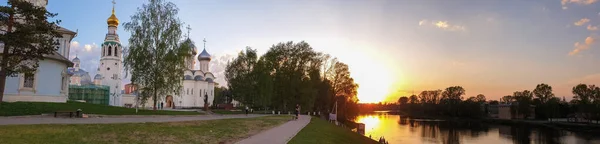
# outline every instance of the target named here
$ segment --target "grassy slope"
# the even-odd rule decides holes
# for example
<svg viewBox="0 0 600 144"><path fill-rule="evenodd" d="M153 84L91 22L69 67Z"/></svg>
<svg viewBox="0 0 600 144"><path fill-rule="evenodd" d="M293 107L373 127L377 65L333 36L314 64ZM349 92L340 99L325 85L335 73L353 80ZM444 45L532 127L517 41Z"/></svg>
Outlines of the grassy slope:
<svg viewBox="0 0 600 144"><path fill-rule="evenodd" d="M308 143L331 144L374 144L378 142L344 128L336 126L324 120L314 117L313 117L308 125L304 128L291 140L290 140L289 144L303 144Z"/></svg>
<svg viewBox="0 0 600 144"><path fill-rule="evenodd" d="M285 116L268 116L270 117L247 118L197 121L158 123L140 123L118 124L76 124L62 125L58 124L46 125L16 125L0 126L0 143L64 143L68 144L75 143L215 143L224 142L231 143L246 138L263 130L269 129L276 126L285 123L291 119Z"/></svg>
<svg viewBox="0 0 600 144"><path fill-rule="evenodd" d="M76 102L70 101L66 103L55 103L33 102L12 102L14 103L3 102L0 106L0 116L8 116L31 115L39 115L45 113L52 113L55 111L71 110L74 111L80 108L84 113L89 114L117 115L196 115L201 113L193 112L165 111L139 110L139 112L135 114L135 109L130 108L118 107L86 103Z"/></svg>

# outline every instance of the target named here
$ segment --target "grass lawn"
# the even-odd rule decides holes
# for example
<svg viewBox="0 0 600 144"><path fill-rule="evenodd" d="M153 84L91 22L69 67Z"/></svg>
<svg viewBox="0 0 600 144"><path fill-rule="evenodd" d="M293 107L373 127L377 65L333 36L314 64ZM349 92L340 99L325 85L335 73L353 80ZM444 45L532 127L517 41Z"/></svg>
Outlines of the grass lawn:
<svg viewBox="0 0 600 144"><path fill-rule="evenodd" d="M149 110L139 110L138 113L135 113L135 109L131 108L118 107L102 105L69 101L66 103L56 103L34 102L4 102L0 104L0 116L9 116L32 115L39 115L45 113L53 113L54 111L71 110L76 111L74 110L80 109L86 114L92 114L115 115L197 115L202 113L194 112L166 111L162 111L158 110L157 111Z"/></svg>
<svg viewBox="0 0 600 144"><path fill-rule="evenodd" d="M218 109L214 109L210 111L217 114L245 114L245 110L230 110ZM267 111L255 111L251 113L248 114L271 114L271 111L265 112ZM282 114L283 116L283 113Z"/></svg>
<svg viewBox="0 0 600 144"><path fill-rule="evenodd" d="M306 144L310 143L327 144L376 144L376 141L352 131L351 130L336 126L326 121L316 117L313 117L310 123L297 134L294 138L290 140L288 144Z"/></svg>
<svg viewBox="0 0 600 144"><path fill-rule="evenodd" d="M261 131L275 127L290 120L289 116L269 116L267 117L230 119L180 122L154 123L105 124L74 124L62 125L58 124L46 125L16 125L0 126L0 143L63 143L67 144L80 143L220 143L218 142L232 143L248 137Z"/></svg>

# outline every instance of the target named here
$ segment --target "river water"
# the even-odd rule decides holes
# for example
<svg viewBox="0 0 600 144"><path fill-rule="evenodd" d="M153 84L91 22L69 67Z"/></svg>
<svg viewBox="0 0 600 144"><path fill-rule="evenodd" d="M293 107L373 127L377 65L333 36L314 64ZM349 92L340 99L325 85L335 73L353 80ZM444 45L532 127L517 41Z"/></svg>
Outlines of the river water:
<svg viewBox="0 0 600 144"><path fill-rule="evenodd" d="M540 127L517 125L501 125L469 122L452 122L436 120L430 120L410 119L399 115L395 115L384 113L378 113L374 114L368 114L360 115L356 120L356 122L365 124L365 136L370 137L376 140L383 136L390 144L419 144L423 143L430 144L506 144L514 143L521 144L552 144L556 143L575 144L600 144L600 135L575 133L563 130L558 130Z"/></svg>

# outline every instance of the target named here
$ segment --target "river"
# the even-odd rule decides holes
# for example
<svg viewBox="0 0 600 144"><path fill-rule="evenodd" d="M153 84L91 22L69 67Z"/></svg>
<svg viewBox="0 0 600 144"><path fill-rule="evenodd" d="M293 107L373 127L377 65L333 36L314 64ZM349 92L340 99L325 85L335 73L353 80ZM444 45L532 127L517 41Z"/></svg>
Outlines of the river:
<svg viewBox="0 0 600 144"><path fill-rule="evenodd" d="M468 122L452 122L437 120L427 120L411 119L398 115L383 113L378 113L374 114L364 114L359 116L356 120L356 122L365 124L365 136L370 136L377 141L382 136L391 144L418 144L422 143L431 144L508 144L512 143L525 144L545 144L549 143L582 144L600 144L600 135L582 134L562 130L558 130L540 127L528 126L518 125L520 126L503 125Z"/></svg>

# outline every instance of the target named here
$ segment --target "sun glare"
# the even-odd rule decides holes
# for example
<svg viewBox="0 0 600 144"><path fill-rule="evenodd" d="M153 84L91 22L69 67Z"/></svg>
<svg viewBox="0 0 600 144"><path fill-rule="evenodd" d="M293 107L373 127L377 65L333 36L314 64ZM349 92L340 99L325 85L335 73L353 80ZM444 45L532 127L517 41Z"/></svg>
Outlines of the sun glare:
<svg viewBox="0 0 600 144"><path fill-rule="evenodd" d="M369 65L362 65L358 67L357 71L353 72L353 76L359 85L358 92L358 98L360 103L374 103L381 102L385 100L389 94L389 89L393 82L395 78L390 74L390 70L386 69L382 64L378 64L375 62L373 62Z"/></svg>
<svg viewBox="0 0 600 144"><path fill-rule="evenodd" d="M371 132L370 131L375 129L379 124L380 123L380 119L378 117L372 116L362 116L358 118L358 123L362 123L365 124L365 133Z"/></svg>

